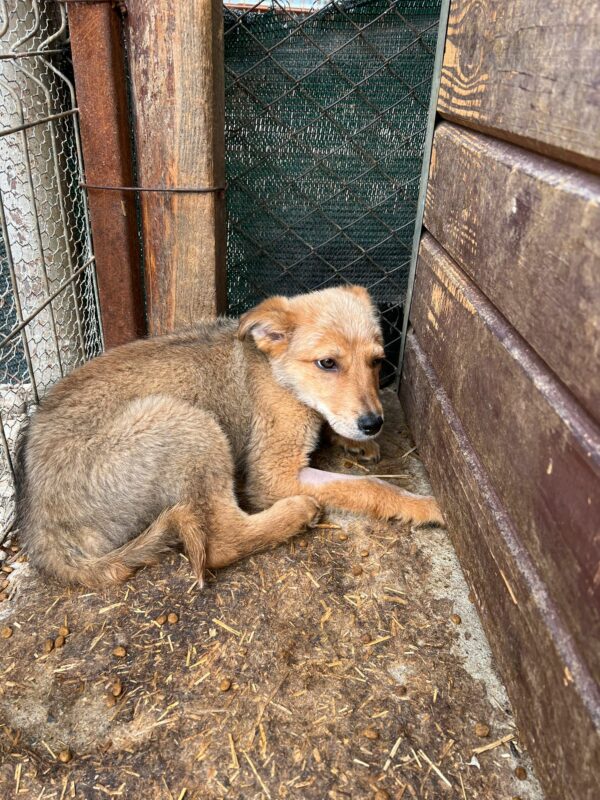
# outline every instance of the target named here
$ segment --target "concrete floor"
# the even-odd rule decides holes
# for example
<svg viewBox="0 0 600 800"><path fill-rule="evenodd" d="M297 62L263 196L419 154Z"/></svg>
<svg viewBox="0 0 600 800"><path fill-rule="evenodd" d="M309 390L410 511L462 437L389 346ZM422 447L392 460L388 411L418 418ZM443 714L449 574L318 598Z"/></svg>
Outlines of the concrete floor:
<svg viewBox="0 0 600 800"><path fill-rule="evenodd" d="M447 533L440 528L411 529L398 523L383 525L348 514L336 514L323 527L214 575L199 592L183 556L175 554L161 566L140 572L127 584L99 594L42 582L9 546L11 600L0 602L0 628L9 627L13 635L0 641L0 798L104 798L190 800L205 798L299 798L313 800L345 798L475 798L536 800L542 796L513 720L511 709ZM394 481L417 492L428 492L426 473L410 440L395 396L387 391L381 463L363 466L332 450L316 459L341 471L403 476ZM70 629L63 646L45 653L45 640L56 638L62 625ZM178 617L164 623L160 616L171 613Z"/></svg>

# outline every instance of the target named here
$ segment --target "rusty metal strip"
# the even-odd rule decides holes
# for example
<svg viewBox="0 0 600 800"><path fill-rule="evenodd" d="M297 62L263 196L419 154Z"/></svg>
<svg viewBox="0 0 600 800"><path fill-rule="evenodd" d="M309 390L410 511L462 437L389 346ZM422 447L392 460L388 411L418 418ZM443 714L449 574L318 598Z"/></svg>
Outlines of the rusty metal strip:
<svg viewBox="0 0 600 800"><path fill-rule="evenodd" d="M69 19L72 52L80 114L80 126L86 177L90 184L130 186L134 183L126 89L127 85L121 31L121 18L109 3L79 2L69 3ZM105 344L109 348L145 335L146 329L135 195L131 193L103 192L90 192L89 202L99 295Z"/></svg>

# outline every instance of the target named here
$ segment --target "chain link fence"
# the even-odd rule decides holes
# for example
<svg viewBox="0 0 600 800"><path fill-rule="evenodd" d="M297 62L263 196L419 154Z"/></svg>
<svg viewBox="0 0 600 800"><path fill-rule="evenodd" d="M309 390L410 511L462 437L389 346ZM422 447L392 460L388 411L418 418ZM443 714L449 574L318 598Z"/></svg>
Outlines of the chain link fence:
<svg viewBox="0 0 600 800"><path fill-rule="evenodd" d="M103 350L91 239L85 194L79 185L82 179L82 161L69 50L67 17L64 5L53 0L0 0L0 505L0 543L12 523L14 510L14 450L18 433L33 406L58 379Z"/></svg>
<svg viewBox="0 0 600 800"><path fill-rule="evenodd" d="M265 0L256 4L225 2L225 74L226 158L228 189L228 311L235 316L271 293L291 294L342 283L359 283L369 288L381 311L386 338L387 363L382 380L394 379L397 367L426 132L441 0L334 0L328 3L299 0Z"/></svg>

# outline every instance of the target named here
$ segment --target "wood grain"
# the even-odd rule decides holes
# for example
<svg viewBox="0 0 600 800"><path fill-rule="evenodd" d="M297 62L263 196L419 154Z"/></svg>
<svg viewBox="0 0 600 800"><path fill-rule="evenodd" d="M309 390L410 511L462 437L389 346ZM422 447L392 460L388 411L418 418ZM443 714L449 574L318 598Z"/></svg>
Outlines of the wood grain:
<svg viewBox="0 0 600 800"><path fill-rule="evenodd" d="M538 569L556 601L583 656L596 678L600 678L600 579L600 431L530 349L431 237L426 235L421 245L410 319L421 344L459 416L464 430Z"/></svg>
<svg viewBox="0 0 600 800"><path fill-rule="evenodd" d="M120 20L115 10L107 5L73 4L68 8L71 49L76 85L86 182L101 185L132 186L133 172L129 133L129 114L127 106L124 57L121 41ZM135 202L135 197L130 193L92 191L88 193L104 341L107 348L120 345L144 335L146 330Z"/></svg>
<svg viewBox="0 0 600 800"><path fill-rule="evenodd" d="M600 16L597 3L585 0L452 0L438 104L438 110L442 115L483 131L517 142L537 151L600 171Z"/></svg>
<svg viewBox="0 0 600 800"><path fill-rule="evenodd" d="M600 418L600 227L600 178L513 146L444 122L436 129L426 201L425 226L594 417Z"/></svg>
<svg viewBox="0 0 600 800"><path fill-rule="evenodd" d="M223 9L221 0L189 0L185 2L131 0L128 4L128 23L139 180L143 187L202 187L224 185L224 165ZM141 200L146 286L150 332L159 334L190 325L203 317L213 317L225 308L225 253L224 196L220 194L158 194L142 193Z"/></svg>
<svg viewBox="0 0 600 800"><path fill-rule="evenodd" d="M549 592L543 584L532 561L471 445L450 402L415 335L408 336L401 393L402 401L422 458L427 466L436 495L440 498L453 542L474 595L516 714L519 731L524 737L549 800L591 800L597 796L597 777L600 772L600 700L597 686L578 657Z"/></svg>

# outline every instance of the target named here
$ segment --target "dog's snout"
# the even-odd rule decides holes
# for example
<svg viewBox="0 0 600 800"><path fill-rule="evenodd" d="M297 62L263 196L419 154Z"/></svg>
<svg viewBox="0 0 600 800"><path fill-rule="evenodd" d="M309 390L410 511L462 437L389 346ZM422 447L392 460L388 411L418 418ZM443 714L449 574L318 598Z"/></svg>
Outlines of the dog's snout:
<svg viewBox="0 0 600 800"><path fill-rule="evenodd" d="M383 417L374 413L369 413L363 415L358 418L358 427L361 432L367 435L374 435L379 432L383 424Z"/></svg>

